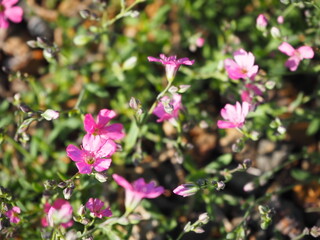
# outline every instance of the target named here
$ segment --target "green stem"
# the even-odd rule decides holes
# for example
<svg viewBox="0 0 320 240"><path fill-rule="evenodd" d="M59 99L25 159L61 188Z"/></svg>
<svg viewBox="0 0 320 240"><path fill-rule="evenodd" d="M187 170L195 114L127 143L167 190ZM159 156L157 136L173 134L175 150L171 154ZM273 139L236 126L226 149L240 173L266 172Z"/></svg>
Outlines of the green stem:
<svg viewBox="0 0 320 240"><path fill-rule="evenodd" d="M79 110L79 107L83 99L85 91L85 87L83 86L80 93L75 106L74 105L74 109Z"/></svg>

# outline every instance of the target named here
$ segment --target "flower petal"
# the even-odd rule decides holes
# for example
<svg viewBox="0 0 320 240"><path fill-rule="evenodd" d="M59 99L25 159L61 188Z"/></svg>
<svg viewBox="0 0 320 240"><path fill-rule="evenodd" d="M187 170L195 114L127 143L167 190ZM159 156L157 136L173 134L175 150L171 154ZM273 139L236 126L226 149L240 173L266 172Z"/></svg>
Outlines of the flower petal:
<svg viewBox="0 0 320 240"><path fill-rule="evenodd" d="M97 159L94 165L94 169L98 172L101 172L108 169L110 166L112 161L111 159L107 159L101 158L102 159Z"/></svg>
<svg viewBox="0 0 320 240"><path fill-rule="evenodd" d="M95 130L96 126L96 125L95 121L91 114L86 114L84 118L84 128L87 133L89 133L93 134Z"/></svg>
<svg viewBox="0 0 320 240"><path fill-rule="evenodd" d="M101 111L100 109L97 119L97 127L100 128L104 127L110 120L116 116L116 115L115 111L107 109L102 109Z"/></svg>
<svg viewBox="0 0 320 240"><path fill-rule="evenodd" d="M68 145L66 149L67 155L67 156L72 159L71 160L76 162L84 160L83 159L83 151L81 150L77 147L72 144L71 144L69 145Z"/></svg>
<svg viewBox="0 0 320 240"><path fill-rule="evenodd" d="M289 68L291 72L292 71L296 71L296 70L299 65L300 61L299 57L295 56L294 56L292 57L291 57L286 61L285 66Z"/></svg>
<svg viewBox="0 0 320 240"><path fill-rule="evenodd" d="M82 162L76 162L76 165L79 171L79 173L84 174L90 174L92 172L92 168L91 165L86 164L88 163Z"/></svg>
<svg viewBox="0 0 320 240"><path fill-rule="evenodd" d="M293 56L295 51L295 50L289 43L285 42L283 42L278 48L278 50L285 54L289 56Z"/></svg>
<svg viewBox="0 0 320 240"><path fill-rule="evenodd" d="M309 59L313 58L314 56L314 52L312 48L308 46L301 46L303 47L299 47L297 50L300 54L302 58Z"/></svg>
<svg viewBox="0 0 320 240"><path fill-rule="evenodd" d="M132 185L125 179L121 176L116 174L113 174L112 176L113 178L117 183L119 185L126 189L132 190Z"/></svg>
<svg viewBox="0 0 320 240"><path fill-rule="evenodd" d="M14 7L13 7L5 9L4 13L6 17L10 20L15 23L18 23L22 21L23 17L23 9L21 7L17 6L16 6Z"/></svg>

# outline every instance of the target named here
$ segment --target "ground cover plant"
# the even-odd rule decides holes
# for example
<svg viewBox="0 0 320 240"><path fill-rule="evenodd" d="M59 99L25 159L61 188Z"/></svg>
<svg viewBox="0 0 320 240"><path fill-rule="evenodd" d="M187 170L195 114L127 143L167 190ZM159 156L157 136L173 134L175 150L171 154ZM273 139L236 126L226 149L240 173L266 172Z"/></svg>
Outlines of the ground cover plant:
<svg viewBox="0 0 320 240"><path fill-rule="evenodd" d="M320 165L319 143L320 123L319 106L320 2L316 0L303 1L293 0L178 0L61 0L0 0L0 198L0 239L121 239L178 239L317 239L320 235L320 182L319 175Z"/></svg>

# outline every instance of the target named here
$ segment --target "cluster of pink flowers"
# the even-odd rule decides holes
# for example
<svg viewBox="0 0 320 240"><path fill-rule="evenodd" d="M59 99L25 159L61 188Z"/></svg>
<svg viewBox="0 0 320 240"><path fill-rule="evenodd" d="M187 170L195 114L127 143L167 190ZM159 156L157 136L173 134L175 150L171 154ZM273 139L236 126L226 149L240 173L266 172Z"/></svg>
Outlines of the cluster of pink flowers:
<svg viewBox="0 0 320 240"><path fill-rule="evenodd" d="M113 110L103 109L99 113L96 122L93 118L91 114L86 114L84 121L84 127L86 134L82 140L82 148L79 148L72 144L68 145L66 151L68 156L75 162L78 169L81 174L90 174L93 169L98 172L101 172L108 169L111 163L111 157L116 151L116 144L113 140L118 140L124 138L123 128L122 124L114 124L106 125L117 115Z"/></svg>
<svg viewBox="0 0 320 240"><path fill-rule="evenodd" d="M178 118L179 112L183 107L181 101L182 96L179 94L173 94L172 99L171 99L167 96L162 97L159 102L157 106L155 108L153 112L153 114L157 116L158 118L157 122L162 122L167 120L171 122ZM167 111L165 111L165 104L170 106L172 109L171 113Z"/></svg>
<svg viewBox="0 0 320 240"><path fill-rule="evenodd" d="M5 215L10 219L8 220L12 223L15 223L16 224L20 222L20 220L19 215L21 211L19 207L15 206L14 207L6 212L5 211Z"/></svg>
<svg viewBox="0 0 320 240"><path fill-rule="evenodd" d="M93 217L101 218L104 217L111 217L112 215L112 211L111 213L110 207L103 209L104 203L104 202L99 199L95 198L90 198L86 204L86 208L89 209Z"/></svg>
<svg viewBox="0 0 320 240"><path fill-rule="evenodd" d="M23 10L22 8L18 6L13 6L19 1L17 0L4 0L0 1L0 28L7 28L9 27L9 23L8 20L9 20L15 23L18 23L22 21L23 14Z"/></svg>

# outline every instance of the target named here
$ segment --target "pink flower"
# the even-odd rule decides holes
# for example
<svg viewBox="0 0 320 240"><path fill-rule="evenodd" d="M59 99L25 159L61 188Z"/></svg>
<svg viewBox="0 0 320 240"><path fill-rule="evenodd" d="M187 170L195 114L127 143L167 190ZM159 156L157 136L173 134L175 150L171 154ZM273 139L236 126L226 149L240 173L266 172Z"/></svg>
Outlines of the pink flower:
<svg viewBox="0 0 320 240"><path fill-rule="evenodd" d="M91 114L87 114L85 115L84 124L84 128L87 133L95 136L99 136L102 138L107 139L111 139L115 140L122 139L125 135L123 132L123 125L118 123L112 124L106 126L116 115L115 111L106 109L101 109L97 117L97 121L95 121Z"/></svg>
<svg viewBox="0 0 320 240"><path fill-rule="evenodd" d="M282 16L278 16L277 20L278 24L283 24L284 22L284 17Z"/></svg>
<svg viewBox="0 0 320 240"><path fill-rule="evenodd" d="M111 213L110 207L106 208L107 209L102 209L103 205L104 207L104 202L96 198L90 198L86 204L86 206L94 216L99 218L106 217L111 217L112 215L112 211Z"/></svg>
<svg viewBox="0 0 320 240"><path fill-rule="evenodd" d="M193 195L199 190L199 187L196 185L192 183L186 183L188 184L183 184L178 186L178 187L173 190L174 193L181 196L186 197Z"/></svg>
<svg viewBox="0 0 320 240"><path fill-rule="evenodd" d="M284 65L290 69L290 71L295 71L299 65L300 61L304 59L312 59L314 55L314 52L312 48L308 46L302 46L296 49L293 48L289 43L285 42L283 42L278 48L281 52L289 56L289 58Z"/></svg>
<svg viewBox="0 0 320 240"><path fill-rule="evenodd" d="M147 198L156 198L161 195L164 191L164 189L161 185L157 187L155 182L146 183L144 179L140 178L135 181L131 184L125 179L117 174L113 174L112 176L117 183L124 188L126 193L125 196L125 201L126 211L129 212L133 211L139 204L142 199Z"/></svg>
<svg viewBox="0 0 320 240"><path fill-rule="evenodd" d="M238 102L236 102L236 105L226 104L224 108L221 110L221 114L223 118L228 121L218 120L217 124L219 128L240 128L244 125L245 121L245 118L249 112L250 106L250 104L246 102L243 102L242 105Z"/></svg>
<svg viewBox="0 0 320 240"><path fill-rule="evenodd" d="M200 37L198 38L197 38L196 42L196 46L201 48L201 46L202 48L205 42L205 39L201 37Z"/></svg>
<svg viewBox="0 0 320 240"><path fill-rule="evenodd" d="M245 50L241 49L233 53L235 61L231 59L226 59L224 62L226 71L227 71L230 78L236 80L242 78L242 79L249 78L253 77L258 71L258 66L253 64L255 63L254 62L255 58L251 52L246 52Z"/></svg>
<svg viewBox="0 0 320 240"><path fill-rule="evenodd" d="M194 61L195 60L189 60L189 58L185 58L177 59L177 57L175 56L166 57L164 54L160 54L160 59L149 56L148 59L151 63L152 61L157 62L161 62L165 67L167 79L170 82L172 82L176 74L176 73L182 64L187 65L193 65Z"/></svg>
<svg viewBox="0 0 320 240"><path fill-rule="evenodd" d="M15 206L10 210L9 210L4 214L10 219L8 220L12 223L16 223L16 224L20 222L20 218L18 217L21 211L19 207Z"/></svg>
<svg viewBox="0 0 320 240"><path fill-rule="evenodd" d="M81 174L89 174L92 172L92 168L99 172L103 171L109 168L112 160L110 158L112 154L116 151L116 144L111 140L107 140L103 141L88 134L83 137L82 144L83 149L80 149L75 146L71 144L67 147L66 151L68 156L71 160L75 161L78 169Z"/></svg>
<svg viewBox="0 0 320 240"><path fill-rule="evenodd" d="M260 29L262 29L266 27L268 23L268 21L264 14L259 14L256 20L256 26Z"/></svg>
<svg viewBox="0 0 320 240"><path fill-rule="evenodd" d="M65 228L71 227L73 225L72 214L73 210L71 204L67 201L63 199L56 199L52 206L48 203L47 202L44 206L44 210L47 215L45 218L42 218L41 223L43 227L47 227L48 226L52 227L58 225L60 225Z"/></svg>
<svg viewBox="0 0 320 240"><path fill-rule="evenodd" d="M8 28L9 24L8 20L9 20L15 23L18 23L22 21L23 14L23 10L21 7L17 6L12 6L18 2L18 0L3 0L1 1L0 2L0 28Z"/></svg>
<svg viewBox="0 0 320 240"><path fill-rule="evenodd" d="M159 118L157 121L158 122L162 122L166 120L172 120L178 117L180 109L182 109L181 99L181 95L177 94L173 94L172 100L167 96L162 97L157 105L154 110L153 113L155 115ZM170 114L169 112L171 111L165 111L165 107L171 108L173 108L169 110L172 110Z"/></svg>

